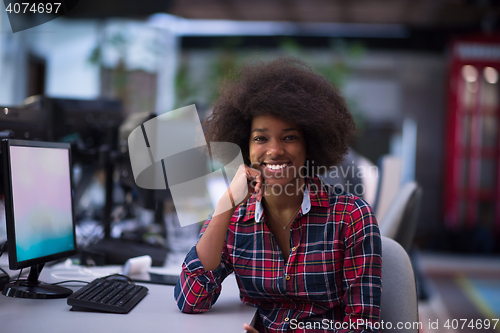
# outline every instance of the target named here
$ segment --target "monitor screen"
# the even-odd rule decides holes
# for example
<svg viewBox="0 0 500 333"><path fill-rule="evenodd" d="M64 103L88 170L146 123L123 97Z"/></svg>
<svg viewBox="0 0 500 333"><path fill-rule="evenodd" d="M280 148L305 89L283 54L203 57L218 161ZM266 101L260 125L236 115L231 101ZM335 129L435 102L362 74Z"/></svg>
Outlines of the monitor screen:
<svg viewBox="0 0 500 333"><path fill-rule="evenodd" d="M70 145L63 143L46 143L30 141L10 140L4 140L4 163L6 174L6 209L7 231L9 246L9 268L18 269L70 256L76 252L76 246L72 199Z"/></svg>

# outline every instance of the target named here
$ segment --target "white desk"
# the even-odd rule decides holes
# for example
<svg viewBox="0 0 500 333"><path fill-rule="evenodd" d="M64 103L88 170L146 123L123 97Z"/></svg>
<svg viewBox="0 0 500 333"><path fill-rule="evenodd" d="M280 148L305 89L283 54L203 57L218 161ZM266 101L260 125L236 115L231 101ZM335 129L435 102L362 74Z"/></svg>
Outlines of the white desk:
<svg viewBox="0 0 500 333"><path fill-rule="evenodd" d="M41 332L52 333L82 333L119 332L176 333L205 332L224 333L243 332L243 323L250 323L255 313L255 308L243 304L239 298L239 292L235 278L232 274L223 282L223 290L217 302L209 312L201 314L185 314L180 312L173 297L174 286L147 284L141 284L149 288L149 294L127 314L114 314L94 312L84 312L70 311L70 307L66 303L66 299L37 300L13 298L0 295L0 332L25 333ZM52 273L58 268L44 268L40 280L47 282L53 282Z"/></svg>

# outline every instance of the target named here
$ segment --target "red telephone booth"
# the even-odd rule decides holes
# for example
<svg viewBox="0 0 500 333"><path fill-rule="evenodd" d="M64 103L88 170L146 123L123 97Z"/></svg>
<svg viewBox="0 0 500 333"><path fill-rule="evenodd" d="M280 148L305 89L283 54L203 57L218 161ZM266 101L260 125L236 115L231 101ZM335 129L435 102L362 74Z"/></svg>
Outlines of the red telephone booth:
<svg viewBox="0 0 500 333"><path fill-rule="evenodd" d="M444 218L447 229L456 232L468 232L480 228L492 233L499 240L500 228L500 129L499 97L500 49L500 35L475 35L455 40L452 44L449 75L445 168L444 183Z"/></svg>

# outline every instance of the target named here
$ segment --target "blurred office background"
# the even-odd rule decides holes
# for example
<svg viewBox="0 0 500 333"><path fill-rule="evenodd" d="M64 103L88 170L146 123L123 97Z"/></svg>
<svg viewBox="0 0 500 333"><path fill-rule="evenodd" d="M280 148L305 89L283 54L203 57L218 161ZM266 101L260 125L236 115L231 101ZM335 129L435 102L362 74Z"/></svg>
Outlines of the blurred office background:
<svg viewBox="0 0 500 333"><path fill-rule="evenodd" d="M347 98L358 128L352 155L343 165L359 166L360 160L379 167L375 179L364 185L375 184L369 197L379 217L391 216L391 205L407 183L415 183L415 189L405 192L416 208L404 217L415 222L410 226L404 220L395 235L407 229L405 249L411 254L418 275L421 320L500 318L500 138L499 134L500 4L497 0L328 0L224 1L220 0L114 1L83 0L66 15L28 30L12 33L7 14L2 10L0 42L0 130L11 130L16 138L69 141L74 144L76 155L75 177L77 184L80 242L90 246L101 237L124 237L165 249L169 252L185 253L196 240L198 225L180 228L168 191L152 193L135 187L127 157L127 134L141 123L155 116L186 105L196 104L201 121L210 113L216 93L217 80L250 59L267 59L287 55L300 58L339 87ZM106 231L102 222L120 227ZM58 132L58 125L67 130Z"/></svg>

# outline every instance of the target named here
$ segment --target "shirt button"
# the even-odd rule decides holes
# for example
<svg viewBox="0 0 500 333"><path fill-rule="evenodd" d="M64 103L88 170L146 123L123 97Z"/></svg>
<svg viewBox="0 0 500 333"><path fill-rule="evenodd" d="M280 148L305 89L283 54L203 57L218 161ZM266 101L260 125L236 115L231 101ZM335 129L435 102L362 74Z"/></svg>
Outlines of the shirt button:
<svg viewBox="0 0 500 333"><path fill-rule="evenodd" d="M285 319L286 322L290 320L289 319L287 316Z"/></svg>
<svg viewBox="0 0 500 333"><path fill-rule="evenodd" d="M290 280L290 276L288 275L286 275L286 280Z"/></svg>
<svg viewBox="0 0 500 333"><path fill-rule="evenodd" d="M296 251L296 247L293 247L292 250L293 252Z"/></svg>

